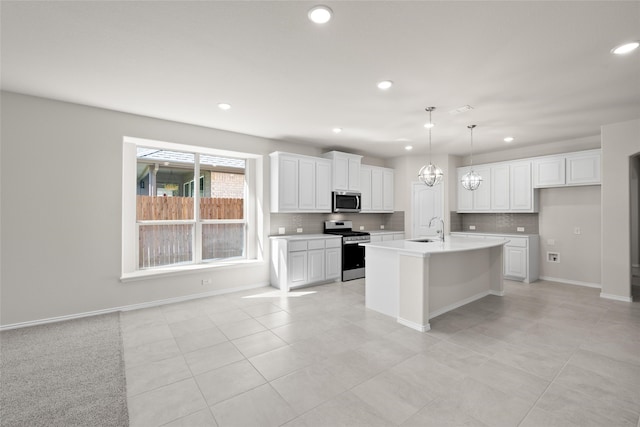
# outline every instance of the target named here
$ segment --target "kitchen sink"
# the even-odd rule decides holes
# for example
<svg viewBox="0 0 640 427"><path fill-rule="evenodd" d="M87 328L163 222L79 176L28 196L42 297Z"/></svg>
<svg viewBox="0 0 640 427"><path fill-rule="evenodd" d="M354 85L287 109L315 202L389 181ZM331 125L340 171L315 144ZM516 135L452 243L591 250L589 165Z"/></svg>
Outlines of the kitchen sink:
<svg viewBox="0 0 640 427"><path fill-rule="evenodd" d="M439 242L440 240L431 239L427 238L419 238L417 239L409 239L409 241L416 242L421 242L425 243L432 242Z"/></svg>

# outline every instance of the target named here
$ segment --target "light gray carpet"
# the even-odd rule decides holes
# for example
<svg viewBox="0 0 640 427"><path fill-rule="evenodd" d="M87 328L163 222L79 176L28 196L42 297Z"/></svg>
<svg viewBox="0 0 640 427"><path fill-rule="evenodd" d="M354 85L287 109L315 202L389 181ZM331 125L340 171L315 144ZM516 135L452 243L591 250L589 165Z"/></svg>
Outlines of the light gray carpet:
<svg viewBox="0 0 640 427"><path fill-rule="evenodd" d="M0 425L8 426L128 426L128 415L122 344L118 312L80 319L0 332L1 359L0 364Z"/></svg>

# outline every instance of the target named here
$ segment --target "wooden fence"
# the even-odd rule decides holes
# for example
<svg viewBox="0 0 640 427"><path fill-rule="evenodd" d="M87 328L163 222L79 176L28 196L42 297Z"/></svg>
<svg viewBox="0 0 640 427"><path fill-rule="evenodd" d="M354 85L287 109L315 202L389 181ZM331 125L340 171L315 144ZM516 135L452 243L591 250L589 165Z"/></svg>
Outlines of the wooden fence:
<svg viewBox="0 0 640 427"><path fill-rule="evenodd" d="M143 196L137 195L137 220L172 220L193 219L193 210L194 201L192 197L165 197ZM242 219L244 211L243 199L231 198L203 198L200 199L200 215L201 219Z"/></svg>

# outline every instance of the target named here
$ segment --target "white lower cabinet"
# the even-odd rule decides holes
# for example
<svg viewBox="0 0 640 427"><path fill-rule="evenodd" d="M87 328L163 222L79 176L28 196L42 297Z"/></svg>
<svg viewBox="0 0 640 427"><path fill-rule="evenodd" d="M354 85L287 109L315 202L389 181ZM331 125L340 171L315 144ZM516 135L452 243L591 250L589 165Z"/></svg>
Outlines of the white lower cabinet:
<svg viewBox="0 0 640 427"><path fill-rule="evenodd" d="M504 246L504 275L509 277L526 278L527 274L527 248L513 246L509 246L508 244Z"/></svg>
<svg viewBox="0 0 640 427"><path fill-rule="evenodd" d="M311 235L305 239L298 236L272 236L271 241L271 285L280 289L289 290L295 288L339 279L341 275L342 240L340 236Z"/></svg>
<svg viewBox="0 0 640 427"><path fill-rule="evenodd" d="M517 280L529 283L538 280L539 270L539 235L530 235L522 236L518 235L500 234L462 233L452 232L450 236L462 237L485 238L502 238L510 241L503 246L503 274L506 279Z"/></svg>

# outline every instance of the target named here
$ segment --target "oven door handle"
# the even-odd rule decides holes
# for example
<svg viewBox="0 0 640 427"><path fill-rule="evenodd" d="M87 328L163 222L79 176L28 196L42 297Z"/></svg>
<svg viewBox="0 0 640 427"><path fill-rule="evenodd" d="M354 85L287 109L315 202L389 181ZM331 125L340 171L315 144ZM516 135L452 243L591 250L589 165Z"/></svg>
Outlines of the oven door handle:
<svg viewBox="0 0 640 427"><path fill-rule="evenodd" d="M362 243L370 243L370 241L364 241L360 240L362 241L352 241L342 243L345 245L352 245Z"/></svg>

